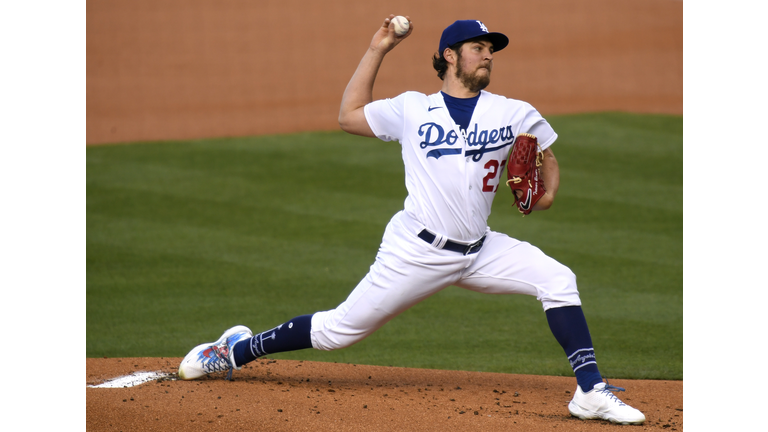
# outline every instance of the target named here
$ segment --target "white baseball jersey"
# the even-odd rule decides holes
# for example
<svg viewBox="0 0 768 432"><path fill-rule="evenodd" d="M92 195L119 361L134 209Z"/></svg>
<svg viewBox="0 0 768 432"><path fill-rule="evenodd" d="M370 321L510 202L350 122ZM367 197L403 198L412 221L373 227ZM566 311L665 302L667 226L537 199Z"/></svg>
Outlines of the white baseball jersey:
<svg viewBox="0 0 768 432"><path fill-rule="evenodd" d="M375 101L365 106L364 110L367 121L376 136L385 141L398 140L402 146L408 196L405 202L405 212L430 230L456 241L472 243L485 235L493 199L501 181L500 177L515 137L522 132L536 135L543 151L556 140L557 135L547 121L528 103L482 91L465 134L453 120L440 92L428 96L417 92L406 92L394 98Z"/></svg>
<svg viewBox="0 0 768 432"><path fill-rule="evenodd" d="M492 202L500 183L500 177L515 137L522 132L536 135L544 150L557 139L557 134L535 109L525 102L509 99L482 91L465 135L450 116L441 93L428 96L417 92L407 92L392 99L380 100L366 105L364 112L371 129L382 141L398 140L402 146L408 194L404 210L394 215L387 226L374 264L345 301L334 309L313 314L310 334L313 347L324 351L347 347L362 340L400 313L450 285L488 294L521 294L535 296L545 308L581 305L573 272L532 245L491 230L486 226ZM444 237L455 242L472 243L484 237L484 241L477 253L461 253L443 248ZM419 234L426 228L436 235L433 244Z"/></svg>

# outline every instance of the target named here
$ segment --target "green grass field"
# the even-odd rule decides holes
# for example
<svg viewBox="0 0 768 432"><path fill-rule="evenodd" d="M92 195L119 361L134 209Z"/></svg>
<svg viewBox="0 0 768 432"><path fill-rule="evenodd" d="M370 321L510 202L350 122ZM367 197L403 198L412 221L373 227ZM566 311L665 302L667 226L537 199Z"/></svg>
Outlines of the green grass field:
<svg viewBox="0 0 768 432"><path fill-rule="evenodd" d="M405 190L399 145L337 132L87 147L87 357L184 356L195 344L214 340L230 326L243 323L255 331L266 330L295 316L333 308L343 301L372 264L386 223L403 205ZM492 229L532 243L576 272L601 371L608 378L683 379L683 118L675 116L606 113L550 117L550 121L560 137L553 148L561 167L561 186L554 208L522 218L515 208L508 190L500 188L489 223ZM484 295L450 287L393 320L372 336L350 348L332 352L306 350L270 356L274 358L478 371L572 376L571 368L548 328L540 303L533 297Z"/></svg>

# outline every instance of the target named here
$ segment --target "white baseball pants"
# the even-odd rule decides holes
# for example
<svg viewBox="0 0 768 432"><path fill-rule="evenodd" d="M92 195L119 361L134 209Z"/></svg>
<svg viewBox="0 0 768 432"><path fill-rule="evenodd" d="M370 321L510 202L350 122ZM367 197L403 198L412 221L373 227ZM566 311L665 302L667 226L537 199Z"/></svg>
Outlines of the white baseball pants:
<svg viewBox="0 0 768 432"><path fill-rule="evenodd" d="M425 227L401 210L394 216L386 228L377 257L369 272L344 302L335 309L314 314L311 324L311 339L314 349L329 350L344 348L364 339L393 318L424 299L451 285L487 294L523 294L535 296L542 303L544 310L556 307L581 306L575 275L570 269L544 254L541 250L531 244L514 239L504 234L488 230L484 244L479 252L467 255L434 247L416 235Z"/></svg>

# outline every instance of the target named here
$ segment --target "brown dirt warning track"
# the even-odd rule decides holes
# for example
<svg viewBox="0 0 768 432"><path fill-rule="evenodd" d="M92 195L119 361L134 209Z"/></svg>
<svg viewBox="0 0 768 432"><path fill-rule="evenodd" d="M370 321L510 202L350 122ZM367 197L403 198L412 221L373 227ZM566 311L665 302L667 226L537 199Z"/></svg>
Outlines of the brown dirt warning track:
<svg viewBox="0 0 768 432"><path fill-rule="evenodd" d="M683 114L683 2L672 0L492 0L481 3L434 1L279 0L118 0L106 2L87 0L87 144L253 135L337 129L338 108L342 93L378 25L391 13L411 16L415 33L389 55L379 73L373 97L392 97L408 89L432 94L441 86L429 62L444 27L457 19L480 19L492 30L510 35L510 46L494 58L494 77L489 91L530 102L545 115L600 111ZM644 412L648 420L642 426L620 426L601 421L584 421L568 416L567 405L575 388L574 378L398 368L359 365L260 359L237 373L231 383L219 376L188 382L168 378L128 388L86 388L86 419L88 431L211 431L215 430L312 431L396 431L683 430L683 381L617 380L610 382L628 390L618 396ZM176 372L181 358L86 358L86 386L138 371Z"/></svg>
<svg viewBox="0 0 768 432"><path fill-rule="evenodd" d="M441 82L430 65L443 29L457 19L480 19L492 30L508 34L511 44L494 57L494 75L488 91L529 102L544 115L614 110L633 112L683 114L683 2L675 0L490 0L477 4L468 1L400 0L377 2L366 0L125 0L103 1L87 0L87 144L254 135L338 129L337 117L341 96L378 26L391 13L411 16L415 32L387 56L374 86L374 98L393 97L409 89L431 94L439 90Z"/></svg>

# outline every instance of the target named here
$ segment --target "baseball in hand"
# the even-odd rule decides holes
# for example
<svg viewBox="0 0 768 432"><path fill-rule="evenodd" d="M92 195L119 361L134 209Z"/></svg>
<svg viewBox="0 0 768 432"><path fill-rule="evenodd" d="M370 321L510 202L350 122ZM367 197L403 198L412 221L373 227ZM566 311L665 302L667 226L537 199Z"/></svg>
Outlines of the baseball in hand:
<svg viewBox="0 0 768 432"><path fill-rule="evenodd" d="M394 25L394 31L397 36L403 36L408 32L410 24L406 18L402 16L397 16L391 20Z"/></svg>

